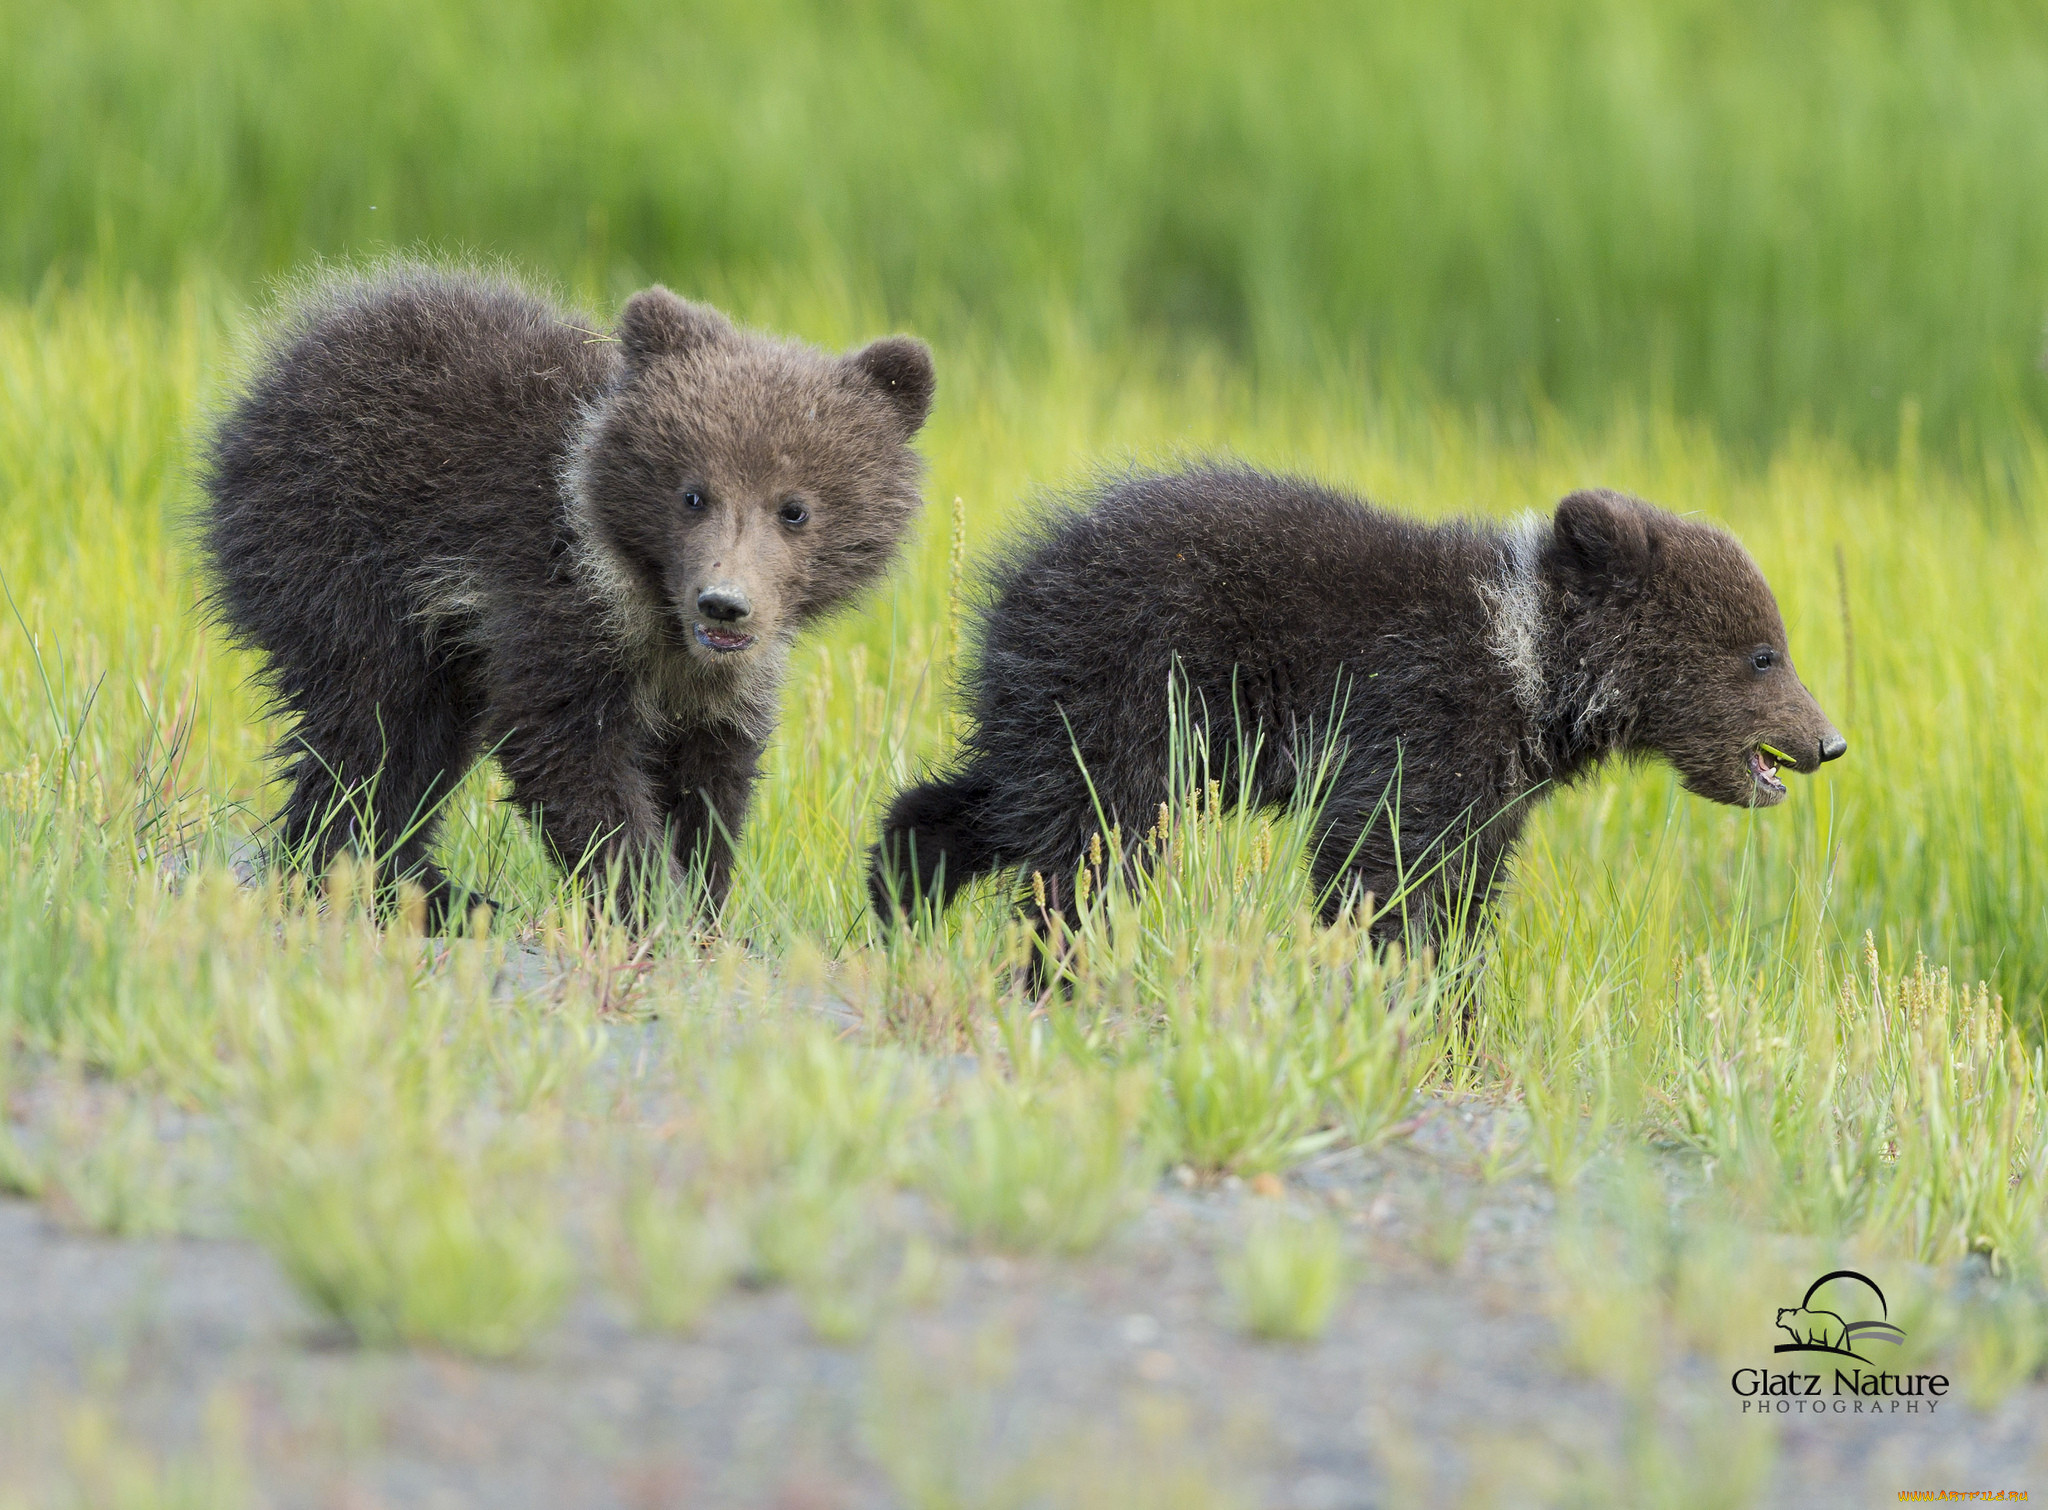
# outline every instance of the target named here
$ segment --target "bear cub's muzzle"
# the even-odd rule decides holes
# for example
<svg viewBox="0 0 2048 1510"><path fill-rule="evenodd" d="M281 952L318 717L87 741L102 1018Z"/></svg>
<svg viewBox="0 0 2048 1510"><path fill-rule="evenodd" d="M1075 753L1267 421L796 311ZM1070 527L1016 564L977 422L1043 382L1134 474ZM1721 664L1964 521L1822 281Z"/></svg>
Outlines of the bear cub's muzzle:
<svg viewBox="0 0 2048 1510"><path fill-rule="evenodd" d="M1847 751L1847 741L1839 732L1831 729L1819 736L1809 755L1797 755L1762 741L1748 753L1747 760L1758 795L1757 805L1772 805L1787 795L1787 790L1779 776L1780 769L1788 769L1804 773L1817 771L1820 766L1842 757Z"/></svg>
<svg viewBox="0 0 2048 1510"><path fill-rule="evenodd" d="M727 654L744 650L754 643L755 636L740 626L752 615L752 605L748 594L736 584L709 585L698 593L696 604L700 620L693 627L698 643L715 652Z"/></svg>

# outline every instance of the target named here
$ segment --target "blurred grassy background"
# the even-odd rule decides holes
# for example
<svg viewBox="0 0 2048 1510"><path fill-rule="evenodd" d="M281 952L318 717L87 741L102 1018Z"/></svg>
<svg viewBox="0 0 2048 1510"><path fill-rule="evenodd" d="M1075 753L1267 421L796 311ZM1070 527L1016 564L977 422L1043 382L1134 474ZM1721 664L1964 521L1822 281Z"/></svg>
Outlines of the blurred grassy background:
<svg viewBox="0 0 2048 1510"><path fill-rule="evenodd" d="M985 333L1021 360L1074 324L1094 342L1213 348L1262 372L1356 360L1380 383L1520 420L1536 401L1598 419L1619 399L1672 408L1751 448L1807 426L1886 455L1901 438L1992 465L1995 495L2011 498L2010 442L2048 415L2040 358L2048 294L2048 10L2004 0L1783 4L1773 0L1434 0L1426 5L1230 0L1049 0L1026 6L907 0L719 6L665 1L73 0L0 7L0 287L22 294L87 275L131 276L156 289L222 271L237 283L327 257L419 243L509 256L605 292L657 278L712 295L808 278L932 334Z"/></svg>

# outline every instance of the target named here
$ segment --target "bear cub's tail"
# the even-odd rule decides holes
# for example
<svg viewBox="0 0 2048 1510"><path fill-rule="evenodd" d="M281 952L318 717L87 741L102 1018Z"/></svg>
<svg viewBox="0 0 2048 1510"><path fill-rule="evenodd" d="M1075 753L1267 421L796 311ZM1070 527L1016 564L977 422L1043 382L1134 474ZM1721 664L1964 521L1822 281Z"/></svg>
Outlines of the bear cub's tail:
<svg viewBox="0 0 2048 1510"><path fill-rule="evenodd" d="M874 912L885 925L892 925L900 914L915 915L924 905L942 911L966 883L1002 863L977 825L978 808L994 795L993 787L970 772L915 784L900 793L890 807L879 839L870 853L869 893Z"/></svg>

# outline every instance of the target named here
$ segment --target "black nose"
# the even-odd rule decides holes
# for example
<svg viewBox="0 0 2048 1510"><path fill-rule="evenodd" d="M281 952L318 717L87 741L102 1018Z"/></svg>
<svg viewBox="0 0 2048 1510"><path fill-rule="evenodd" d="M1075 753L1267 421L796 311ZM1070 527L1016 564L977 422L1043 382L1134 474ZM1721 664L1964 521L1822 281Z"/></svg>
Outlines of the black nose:
<svg viewBox="0 0 2048 1510"><path fill-rule="evenodd" d="M1824 763L1838 759L1846 753L1847 745L1846 739L1838 733L1825 737L1820 743L1820 760Z"/></svg>
<svg viewBox="0 0 2048 1510"><path fill-rule="evenodd" d="M706 618L719 622L733 622L747 617L751 610L751 605L744 593L732 588L709 588L700 593L697 602L698 609Z"/></svg>

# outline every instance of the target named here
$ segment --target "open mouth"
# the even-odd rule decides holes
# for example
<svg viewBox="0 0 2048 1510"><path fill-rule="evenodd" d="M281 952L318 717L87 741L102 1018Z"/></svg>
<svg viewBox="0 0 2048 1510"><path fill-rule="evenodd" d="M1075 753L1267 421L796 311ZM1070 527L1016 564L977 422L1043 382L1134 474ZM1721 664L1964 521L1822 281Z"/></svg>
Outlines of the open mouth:
<svg viewBox="0 0 2048 1510"><path fill-rule="evenodd" d="M1751 750L1748 755L1748 763L1753 780L1758 789L1769 799L1774 801L1786 795L1787 789L1778 776L1780 753L1765 746L1760 746Z"/></svg>
<svg viewBox="0 0 2048 1510"><path fill-rule="evenodd" d="M695 626L695 637L700 644L713 651L723 654L745 650L754 643L755 636L743 632L710 627L700 623Z"/></svg>

